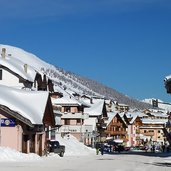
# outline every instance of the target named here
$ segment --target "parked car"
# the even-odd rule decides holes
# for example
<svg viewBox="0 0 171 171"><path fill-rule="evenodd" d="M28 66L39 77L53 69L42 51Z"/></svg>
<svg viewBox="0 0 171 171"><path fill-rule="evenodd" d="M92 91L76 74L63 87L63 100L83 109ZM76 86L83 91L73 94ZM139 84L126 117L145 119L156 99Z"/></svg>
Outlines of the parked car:
<svg viewBox="0 0 171 171"><path fill-rule="evenodd" d="M112 146L108 145L105 144L104 147L104 152L109 153L111 152Z"/></svg>
<svg viewBox="0 0 171 171"><path fill-rule="evenodd" d="M122 151L124 151L124 146L122 144L118 144L114 146L114 151L116 151L120 153Z"/></svg>
<svg viewBox="0 0 171 171"><path fill-rule="evenodd" d="M61 144L57 141L49 140L48 143L49 152L53 152L59 154L60 157L63 157L65 152L65 146L63 145L59 145Z"/></svg>
<svg viewBox="0 0 171 171"><path fill-rule="evenodd" d="M124 147L124 151L129 151L131 148L132 147Z"/></svg>
<svg viewBox="0 0 171 171"><path fill-rule="evenodd" d="M146 150L144 151L148 150L148 146L140 146L139 149L142 150Z"/></svg>

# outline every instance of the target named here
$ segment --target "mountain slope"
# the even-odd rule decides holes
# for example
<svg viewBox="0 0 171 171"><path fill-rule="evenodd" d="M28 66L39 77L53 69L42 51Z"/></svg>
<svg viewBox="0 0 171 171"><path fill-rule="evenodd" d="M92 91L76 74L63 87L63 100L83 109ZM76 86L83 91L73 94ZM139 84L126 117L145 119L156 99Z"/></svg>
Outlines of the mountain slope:
<svg viewBox="0 0 171 171"><path fill-rule="evenodd" d="M54 83L67 90L83 94L86 94L96 96L102 96L111 99L116 100L120 103L123 103L128 105L133 108L143 109L145 108L149 108L152 106L150 105L131 98L122 94L115 90L99 83L90 79L85 78L59 68L49 64L45 62L36 56L23 50L22 49L11 46L5 45L0 45L0 51L2 51L2 48L6 48L6 52L8 57L15 58L21 61L26 64L30 65L38 71L45 74L54 81Z"/></svg>
<svg viewBox="0 0 171 171"><path fill-rule="evenodd" d="M64 86L66 82L66 88L69 82L72 86L68 88L70 89L74 89L74 88L76 89L75 92L79 91L77 90L82 90L82 94L83 93L91 95L100 95L107 98L118 101L120 103L126 104L133 108L143 109L148 108L152 108L152 106L150 104L142 102L124 95L124 94L121 93L112 88L106 86L93 80L79 76L71 72L64 71L63 69L57 68L56 69L60 72L58 73L62 73L62 76L56 76L58 77L58 81L64 81L65 79L65 83L63 83Z"/></svg>

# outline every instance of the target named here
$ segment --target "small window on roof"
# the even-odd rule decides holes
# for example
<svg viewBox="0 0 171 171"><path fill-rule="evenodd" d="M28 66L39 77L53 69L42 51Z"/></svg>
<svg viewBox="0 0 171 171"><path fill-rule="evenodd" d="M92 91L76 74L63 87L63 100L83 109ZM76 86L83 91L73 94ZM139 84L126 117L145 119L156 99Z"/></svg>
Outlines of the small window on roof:
<svg viewBox="0 0 171 171"><path fill-rule="evenodd" d="M2 80L2 69L0 69L0 80Z"/></svg>

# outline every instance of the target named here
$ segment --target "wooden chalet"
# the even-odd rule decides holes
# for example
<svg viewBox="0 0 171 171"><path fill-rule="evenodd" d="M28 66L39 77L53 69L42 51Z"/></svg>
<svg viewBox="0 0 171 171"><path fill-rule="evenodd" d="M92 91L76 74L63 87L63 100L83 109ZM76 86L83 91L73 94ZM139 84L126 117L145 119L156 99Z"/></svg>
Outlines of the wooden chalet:
<svg viewBox="0 0 171 171"><path fill-rule="evenodd" d="M108 113L109 118L106 131L105 132L107 135L107 137L113 137L114 141L116 139L120 139L124 141L126 141L127 133L127 125L126 123L121 117L118 113Z"/></svg>

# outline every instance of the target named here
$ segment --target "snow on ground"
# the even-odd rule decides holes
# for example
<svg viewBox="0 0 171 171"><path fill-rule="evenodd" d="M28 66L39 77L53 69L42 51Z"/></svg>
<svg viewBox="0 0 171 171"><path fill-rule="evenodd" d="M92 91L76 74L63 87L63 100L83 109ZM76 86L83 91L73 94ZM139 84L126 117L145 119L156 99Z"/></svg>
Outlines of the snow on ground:
<svg viewBox="0 0 171 171"><path fill-rule="evenodd" d="M63 155L68 156L83 156L88 155L95 154L95 149L93 149L84 145L84 144L78 141L74 136L70 135L64 137L63 138L60 136L57 137L57 139L61 145L65 145L65 154Z"/></svg>
<svg viewBox="0 0 171 171"><path fill-rule="evenodd" d="M33 153L27 154L19 152L14 149L13 149L6 147L0 147L0 162L3 161L32 161L41 160L41 157Z"/></svg>
<svg viewBox="0 0 171 171"><path fill-rule="evenodd" d="M84 156L88 155L95 154L95 150L90 148L86 146L82 143L79 142L74 136L70 135L68 136L66 136L63 138L59 136L58 136L57 140L59 141L61 145L65 145L65 152L64 156ZM39 156L33 153L29 154L22 153L10 148L6 147L0 147L0 162L9 161L30 161L34 160L34 161L43 159ZM60 157L56 154L51 154L48 156L49 158L54 157Z"/></svg>
<svg viewBox="0 0 171 171"><path fill-rule="evenodd" d="M154 155L150 155L150 153L129 153L113 154L96 155L95 150L87 147L81 143L74 137L72 135L63 137L58 136L57 139L61 144L66 146L66 152L63 158L55 154L52 154L47 157L40 157L35 154L24 154L12 149L5 147L0 147L0 170L9 171L22 171L39 170L43 171L52 170L65 170L84 171L97 170L102 171L106 170L129 171L127 170L135 171L139 170L140 171L170 171L171 161L171 154L164 153L159 156L155 153Z"/></svg>

